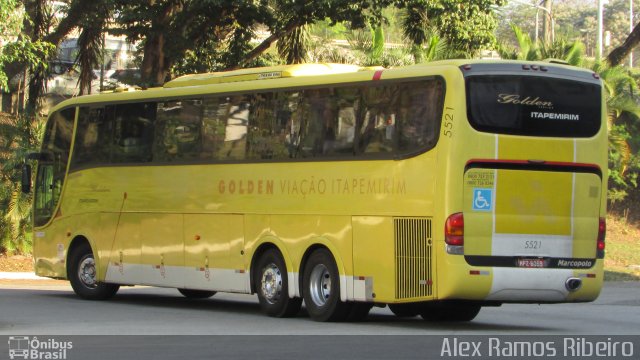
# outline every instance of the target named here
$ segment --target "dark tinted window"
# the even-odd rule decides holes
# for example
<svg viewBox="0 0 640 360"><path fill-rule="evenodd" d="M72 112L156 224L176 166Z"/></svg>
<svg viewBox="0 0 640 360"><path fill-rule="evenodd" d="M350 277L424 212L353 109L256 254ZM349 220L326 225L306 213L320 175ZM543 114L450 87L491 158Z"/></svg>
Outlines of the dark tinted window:
<svg viewBox="0 0 640 360"><path fill-rule="evenodd" d="M472 76L467 79L468 118L475 129L487 132L534 136L567 137L591 137L599 131L601 124L601 87L596 84L553 78L526 76L503 76Z"/></svg>
<svg viewBox="0 0 640 360"><path fill-rule="evenodd" d="M259 102L255 109L261 112L260 106L270 107L271 117L270 134L273 144L265 158L281 158L285 156L292 158L305 158L314 157L327 158L342 157L346 158L374 156L393 156L426 150L434 146L437 140L444 97L444 87L441 79L429 79L418 82L392 83L369 86L330 87L277 94L272 102ZM252 139L254 127L252 121L250 135ZM285 144L285 152L280 144Z"/></svg>
<svg viewBox="0 0 640 360"><path fill-rule="evenodd" d="M135 104L124 104L115 106L114 132L113 141L111 145L111 162L118 163L126 163L131 162L135 163L152 161L152 147L154 140L154 125L156 113L156 103L137 103Z"/></svg>
<svg viewBox="0 0 640 360"><path fill-rule="evenodd" d="M203 152L202 121L202 105L203 103L201 99L186 99L184 100L160 102L157 107L153 160L162 162L167 161L182 161L190 159L198 159L204 156Z"/></svg>
<svg viewBox="0 0 640 360"><path fill-rule="evenodd" d="M72 169L93 164L106 164L110 162L110 156L113 140L115 106L107 107L82 107L79 111L74 150L71 166Z"/></svg>
<svg viewBox="0 0 640 360"><path fill-rule="evenodd" d="M74 168L91 165L110 163L172 162L176 163L277 160L312 158L392 157L407 155L432 148L437 142L444 99L444 82L439 78L407 82L381 82L373 84L262 92L252 94L180 99L155 102L111 105L100 107L83 107L80 111L73 164Z"/></svg>
<svg viewBox="0 0 640 360"><path fill-rule="evenodd" d="M53 113L49 118L46 127L42 147L43 158L38 163L38 167L35 188L34 221L36 226L41 226L46 224L52 216L59 200L64 183L65 175L70 153L75 115L75 108L71 108Z"/></svg>

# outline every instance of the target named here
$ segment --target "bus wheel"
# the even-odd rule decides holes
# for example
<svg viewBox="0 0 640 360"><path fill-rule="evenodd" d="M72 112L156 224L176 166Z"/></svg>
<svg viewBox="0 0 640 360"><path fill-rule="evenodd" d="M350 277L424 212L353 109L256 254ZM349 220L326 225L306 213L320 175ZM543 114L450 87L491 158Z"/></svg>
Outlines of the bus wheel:
<svg viewBox="0 0 640 360"><path fill-rule="evenodd" d="M301 308L302 298L290 298L288 291L288 273L283 259L279 252L273 249L269 249L263 253L256 264L254 276L256 283L256 290L262 311L269 316L276 317L291 317L296 315Z"/></svg>
<svg viewBox="0 0 640 360"><path fill-rule="evenodd" d="M400 317L414 317L418 315L419 313L419 309L413 304L408 303L410 304L389 304L388 306L389 308L395 316Z"/></svg>
<svg viewBox="0 0 640 360"><path fill-rule="evenodd" d="M423 319L427 321L439 321L462 322L471 321L477 316L481 309L481 305L465 304L436 304L434 305L425 305L421 310L420 314Z"/></svg>
<svg viewBox="0 0 640 360"><path fill-rule="evenodd" d="M346 319L349 313L351 304L340 301L340 282L338 269L330 252L325 249L320 249L313 252L306 263L303 278L304 299L307 310L312 319L318 321L342 321Z"/></svg>
<svg viewBox="0 0 640 360"><path fill-rule="evenodd" d="M346 320L350 322L357 322L362 321L366 318L370 311L373 306L373 303L361 302L351 302L349 304L350 308Z"/></svg>
<svg viewBox="0 0 640 360"><path fill-rule="evenodd" d="M115 295L120 285L97 282L96 274L95 258L89 245L84 243L73 250L69 256L70 265L68 273L69 280L74 291L77 295L85 299L92 300L104 300L110 298Z"/></svg>
<svg viewBox="0 0 640 360"><path fill-rule="evenodd" d="M202 299L209 298L216 294L216 292L214 291L195 290L187 289L178 289L178 290L181 294L187 298L192 299Z"/></svg>

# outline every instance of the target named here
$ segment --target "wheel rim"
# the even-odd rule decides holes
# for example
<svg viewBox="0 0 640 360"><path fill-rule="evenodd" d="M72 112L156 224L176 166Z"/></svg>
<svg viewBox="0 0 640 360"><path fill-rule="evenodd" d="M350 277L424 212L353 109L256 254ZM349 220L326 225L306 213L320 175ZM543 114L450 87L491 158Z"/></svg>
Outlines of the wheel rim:
<svg viewBox="0 0 640 360"><path fill-rule="evenodd" d="M85 255L87 256L83 257L78 268L78 276L81 282L85 287L93 289L97 286L96 273L95 262L94 258L90 255Z"/></svg>
<svg viewBox="0 0 640 360"><path fill-rule="evenodd" d="M331 276L329 271L327 267L323 264L317 264L311 272L309 282L309 291L312 301L318 306L324 306L331 295Z"/></svg>
<svg viewBox="0 0 640 360"><path fill-rule="evenodd" d="M262 272L261 285L261 291L264 298L271 304L276 303L280 298L282 291L282 283L283 283L281 271L274 263L270 263L270 264L263 268Z"/></svg>

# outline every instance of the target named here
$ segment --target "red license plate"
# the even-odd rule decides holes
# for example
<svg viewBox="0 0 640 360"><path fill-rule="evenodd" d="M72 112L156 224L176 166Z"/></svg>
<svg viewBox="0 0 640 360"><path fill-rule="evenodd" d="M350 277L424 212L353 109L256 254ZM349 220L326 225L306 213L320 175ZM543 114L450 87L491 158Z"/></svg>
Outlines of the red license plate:
<svg viewBox="0 0 640 360"><path fill-rule="evenodd" d="M543 268L544 266L544 259L534 259L524 258L522 259L518 259L517 263L518 267L531 268Z"/></svg>

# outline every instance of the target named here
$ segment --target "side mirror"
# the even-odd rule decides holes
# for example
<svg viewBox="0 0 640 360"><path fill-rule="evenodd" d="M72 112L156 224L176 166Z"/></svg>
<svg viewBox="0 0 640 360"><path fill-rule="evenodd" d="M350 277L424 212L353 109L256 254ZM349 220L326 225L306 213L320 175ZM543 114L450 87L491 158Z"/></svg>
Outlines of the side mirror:
<svg viewBox="0 0 640 360"><path fill-rule="evenodd" d="M31 192L31 174L32 170L31 165L25 163L22 167L21 188L22 192L26 194Z"/></svg>

